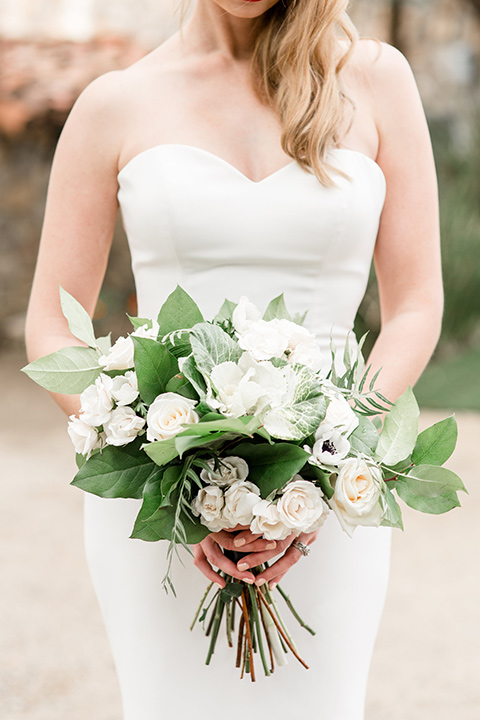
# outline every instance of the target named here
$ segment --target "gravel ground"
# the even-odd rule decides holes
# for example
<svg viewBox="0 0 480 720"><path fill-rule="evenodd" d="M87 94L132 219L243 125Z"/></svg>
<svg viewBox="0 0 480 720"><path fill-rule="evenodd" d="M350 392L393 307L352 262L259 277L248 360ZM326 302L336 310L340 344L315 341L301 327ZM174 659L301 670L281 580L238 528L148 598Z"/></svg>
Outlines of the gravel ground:
<svg viewBox="0 0 480 720"><path fill-rule="evenodd" d="M82 532L82 492L68 485L74 473L73 451L65 431L65 420L50 398L17 370L25 361L20 355L4 355L0 358L3 378L3 410L0 416L0 470L4 489L0 510L0 558L1 562L0 623L0 717L4 720L121 720L118 687L105 634L84 559ZM462 496L463 508L442 516L427 516L404 510L406 532L395 531L390 588L371 670L366 720L477 720L480 716L480 625L478 621L480 590L478 551L480 544L480 489L477 476L480 441L480 415L463 413L458 414L460 433L458 449L448 465L463 477L471 494ZM422 413L422 425L430 424L447 413Z"/></svg>

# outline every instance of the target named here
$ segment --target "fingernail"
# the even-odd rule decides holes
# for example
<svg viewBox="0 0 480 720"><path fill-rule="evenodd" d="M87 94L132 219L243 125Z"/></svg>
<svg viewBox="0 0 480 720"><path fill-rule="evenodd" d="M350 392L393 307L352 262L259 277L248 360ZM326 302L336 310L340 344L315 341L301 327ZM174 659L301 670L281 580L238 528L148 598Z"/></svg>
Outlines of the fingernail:
<svg viewBox="0 0 480 720"><path fill-rule="evenodd" d="M256 580L256 585L259 586L263 585L266 581L265 579L258 579L260 580Z"/></svg>
<svg viewBox="0 0 480 720"><path fill-rule="evenodd" d="M237 566L240 571L243 571L247 569L248 568L248 564L246 563L241 563Z"/></svg>
<svg viewBox="0 0 480 720"><path fill-rule="evenodd" d="M215 583L219 588L223 589L223 584L221 582L217 582Z"/></svg>
<svg viewBox="0 0 480 720"><path fill-rule="evenodd" d="M237 547L243 546L245 543L246 542L244 538L236 538L234 541L234 545Z"/></svg>
<svg viewBox="0 0 480 720"><path fill-rule="evenodd" d="M254 579L250 578L244 578L244 581L249 584L253 584L254 583Z"/></svg>
<svg viewBox="0 0 480 720"><path fill-rule="evenodd" d="M277 583L270 583L269 586L270 590L274 590L276 587Z"/></svg>
<svg viewBox="0 0 480 720"><path fill-rule="evenodd" d="M272 542L271 542L266 545L266 549L274 549L276 546L276 542L274 541Z"/></svg>

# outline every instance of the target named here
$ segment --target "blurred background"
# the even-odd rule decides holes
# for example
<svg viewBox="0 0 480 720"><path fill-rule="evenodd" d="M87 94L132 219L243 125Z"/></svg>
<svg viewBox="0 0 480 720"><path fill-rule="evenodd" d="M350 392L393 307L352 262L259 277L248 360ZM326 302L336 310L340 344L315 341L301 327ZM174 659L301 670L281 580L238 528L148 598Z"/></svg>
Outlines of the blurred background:
<svg viewBox="0 0 480 720"><path fill-rule="evenodd" d="M65 420L47 396L17 371L25 362L22 332L41 228L51 160L61 128L78 94L96 75L131 64L175 31L179 21L174 0L0 0L0 360L4 385L0 418L0 472L9 489L0 506L0 556L4 591L0 594L0 717L10 720L120 720L118 690L104 631L85 567L81 537L81 496L67 485L74 472L72 452L65 431ZM396 46L407 56L416 77L431 131L439 181L446 304L442 337L432 361L416 387L425 426L455 409L460 427L460 441L450 467L463 475L470 490L463 509L441 517L418 517L406 510L407 533L395 535L391 586L373 663L366 719L477 720L480 716L479 584L477 554L480 493L476 488L480 426L480 84L480 0L353 0L351 15L362 36L375 36ZM135 297L126 241L119 221L95 319L100 334L113 329L117 336L127 330L125 312L135 313ZM374 272L357 319L357 333L369 332L369 343L373 342L380 324Z"/></svg>

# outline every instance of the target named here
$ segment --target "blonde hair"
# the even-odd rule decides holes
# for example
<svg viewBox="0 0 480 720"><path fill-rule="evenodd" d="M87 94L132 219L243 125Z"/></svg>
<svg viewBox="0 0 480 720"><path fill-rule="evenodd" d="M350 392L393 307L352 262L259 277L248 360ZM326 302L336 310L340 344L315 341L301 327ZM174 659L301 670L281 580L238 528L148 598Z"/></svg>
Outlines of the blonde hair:
<svg viewBox="0 0 480 720"><path fill-rule="evenodd" d="M259 97L277 112L282 128L281 144L284 151L304 168L313 172L322 185L331 187L334 183L329 174L332 170L346 177L343 172L327 163L328 150L339 145L341 132L349 129L352 120L346 125L347 105L353 111L355 106L342 89L339 74L353 53L358 34L346 11L350 0L279 0L258 19L251 66L252 84ZM347 48L343 54L338 54L341 34L347 39ZM186 9L182 0L181 23L185 17Z"/></svg>

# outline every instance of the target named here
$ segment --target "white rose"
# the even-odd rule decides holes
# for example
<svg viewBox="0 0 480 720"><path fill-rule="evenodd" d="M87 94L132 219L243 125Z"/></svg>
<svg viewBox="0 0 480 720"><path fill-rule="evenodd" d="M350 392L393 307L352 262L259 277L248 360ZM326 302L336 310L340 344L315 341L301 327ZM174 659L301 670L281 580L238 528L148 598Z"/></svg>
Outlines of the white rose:
<svg viewBox="0 0 480 720"><path fill-rule="evenodd" d="M326 413L324 421L344 435L349 436L358 425L358 419L352 408L344 397L340 395L335 397L332 397L327 407Z"/></svg>
<svg viewBox="0 0 480 720"><path fill-rule="evenodd" d="M230 527L234 527L238 524L243 525L250 525L253 518L253 508L258 504L260 492L259 488L251 482L241 480L232 484L226 491L224 496L225 506L223 512L223 516L228 523Z"/></svg>
<svg viewBox="0 0 480 720"><path fill-rule="evenodd" d="M137 377L135 371L127 371L124 375L120 375L114 378L113 379L111 392L112 397L119 406L124 406L129 405L137 398L139 394Z"/></svg>
<svg viewBox="0 0 480 720"><path fill-rule="evenodd" d="M379 501L383 482L380 470L376 467L369 466L362 458L348 458L341 462L339 472L334 485L334 494L329 503L338 518L343 529L351 536L356 526L361 525L379 527L383 515L383 511Z"/></svg>
<svg viewBox="0 0 480 720"><path fill-rule="evenodd" d="M126 445L134 440L145 425L145 420L141 417L135 414L132 408L126 407L118 407L112 411L110 418L104 425L104 429L106 436L106 442L111 445L118 446Z"/></svg>
<svg viewBox="0 0 480 720"><path fill-rule="evenodd" d="M209 485L201 489L198 493L192 504L192 510L195 515L200 517L202 523L212 532L216 532L225 528L228 523L226 524L222 516L222 510L224 506L224 497L222 489L217 486L213 486Z"/></svg>
<svg viewBox="0 0 480 720"><path fill-rule="evenodd" d="M274 357L281 357L287 348L288 344L288 339L283 330L281 325L274 321L258 320L249 324L247 329L244 333L240 334L238 342L241 348L247 351L253 356L255 360L268 360Z"/></svg>
<svg viewBox="0 0 480 720"><path fill-rule="evenodd" d="M251 302L250 302L246 296L242 296L232 314L232 322L235 329L238 334L244 333L248 328L251 323L261 319L261 314L257 307Z"/></svg>
<svg viewBox="0 0 480 720"><path fill-rule="evenodd" d="M282 540L289 536L292 532L291 528L285 525L280 516L276 505L266 500L260 500L253 508L252 512L254 516L250 526L251 532L255 534L261 534L266 540Z"/></svg>
<svg viewBox="0 0 480 720"><path fill-rule="evenodd" d="M131 335L138 337L142 337L156 340L159 332L159 327L158 322L154 320L150 329L148 324L144 324L132 332Z"/></svg>
<svg viewBox="0 0 480 720"><path fill-rule="evenodd" d="M87 423L93 426L98 427L104 424L109 418L113 406L113 402L111 393L112 389L112 378L102 373L96 380L95 383L86 388L80 395L81 409L82 419Z"/></svg>
<svg viewBox="0 0 480 720"><path fill-rule="evenodd" d="M318 529L325 519L328 512L328 508L323 499L323 494L321 490L315 486L312 482L305 480L297 473L287 485L277 503L277 508L279 516L286 526L298 532L309 532L313 528Z"/></svg>
<svg viewBox="0 0 480 720"><path fill-rule="evenodd" d="M346 437L327 423L322 422L317 430L315 434L315 442L311 451L312 456L309 460L310 464L320 465L324 465L328 467L336 467L346 456L350 450L350 443ZM310 452L308 445L303 448Z"/></svg>
<svg viewBox="0 0 480 720"><path fill-rule="evenodd" d="M130 336L125 337L119 337L107 354L100 357L98 362L106 370L125 370L134 367L134 348L133 341Z"/></svg>
<svg viewBox="0 0 480 720"><path fill-rule="evenodd" d="M147 437L148 441L163 440L173 437L183 429L182 424L189 424L199 422L199 416L193 409L197 402L173 392L168 392L158 396L151 405L147 413Z"/></svg>
<svg viewBox="0 0 480 720"><path fill-rule="evenodd" d="M219 458L219 468L216 472L213 458L206 461L211 470L202 469L200 475L201 479L208 484L217 485L222 487L229 486L238 481L244 481L248 475L249 469L246 461L242 458L235 456L227 456L229 457Z"/></svg>
<svg viewBox="0 0 480 720"><path fill-rule="evenodd" d="M297 363L303 364L315 372L318 372L323 366L324 362L322 353L317 343L313 341L299 342L288 356L288 362L292 364Z"/></svg>
<svg viewBox="0 0 480 720"><path fill-rule="evenodd" d="M256 361L248 352L244 352L238 361L238 365L250 379L250 382L256 383L261 392L255 404L250 410L255 414L259 413L268 406L275 407L285 404L290 387L290 375L291 369L284 367L275 367L269 360L261 361Z"/></svg>
<svg viewBox="0 0 480 720"><path fill-rule="evenodd" d="M81 416L79 417L72 415L69 419L68 427L67 431L73 443L76 453L89 456L93 449L100 447L101 443L100 436L93 426L83 420Z"/></svg>
<svg viewBox="0 0 480 720"><path fill-rule="evenodd" d="M230 417L239 417L248 413L255 407L258 400L263 395L263 390L257 383L252 381L253 370L244 373L238 365L232 361L226 361L214 367L211 373L211 380L216 390L217 400L210 401L210 404L219 408L221 412Z"/></svg>

